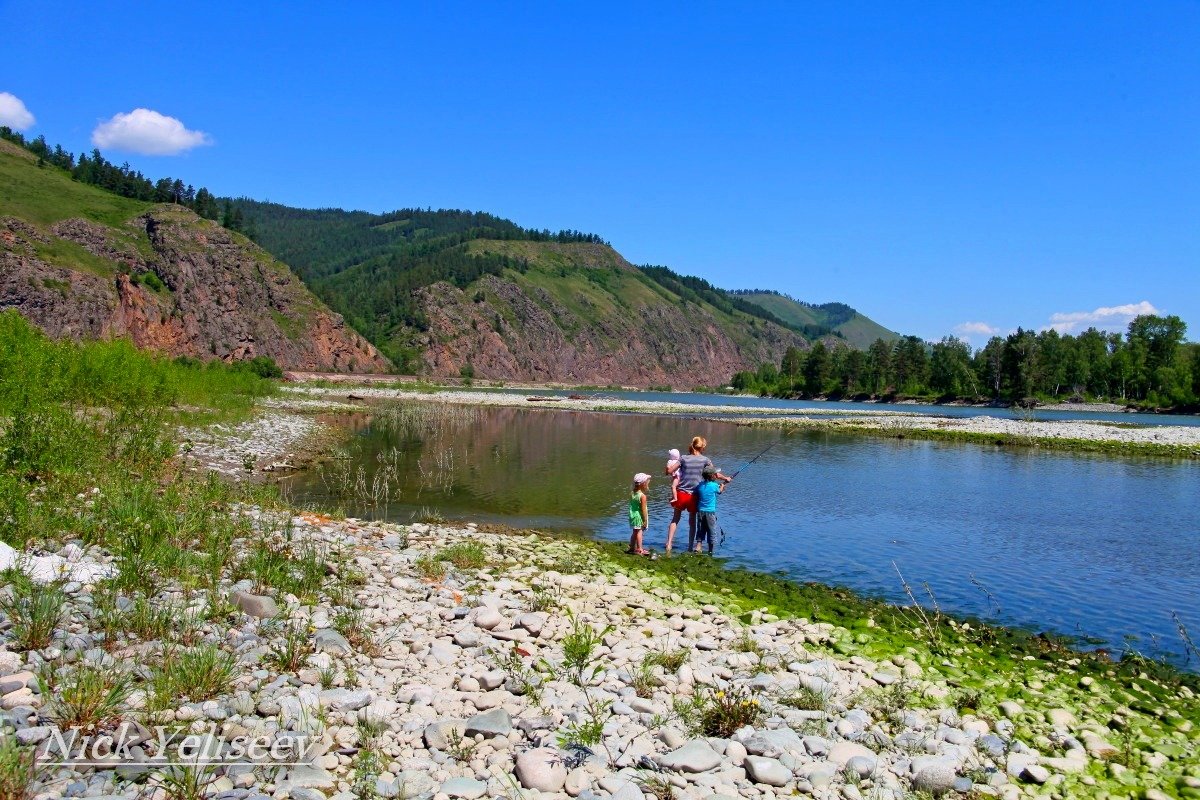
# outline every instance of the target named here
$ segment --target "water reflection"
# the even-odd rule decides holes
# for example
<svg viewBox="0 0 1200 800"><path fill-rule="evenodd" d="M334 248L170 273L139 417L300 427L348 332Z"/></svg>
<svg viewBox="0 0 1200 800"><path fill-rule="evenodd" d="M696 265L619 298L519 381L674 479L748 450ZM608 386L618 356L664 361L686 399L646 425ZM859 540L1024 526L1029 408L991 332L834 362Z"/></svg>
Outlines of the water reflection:
<svg viewBox="0 0 1200 800"><path fill-rule="evenodd" d="M584 528L614 540L629 536L621 513L632 474L642 470L654 474L648 546L661 548L668 519L667 488L661 474L667 448L684 446L693 434L706 435L716 465L731 471L780 438L780 444L743 473L721 499L720 519L729 536L722 553L735 562L903 600L893 561L915 586L927 581L943 607L1034 628L1093 635L1118 648L1125 634L1138 635L1140 649L1184 654L1170 612L1177 611L1189 629L1200 632L1200 465L1193 462L1089 456L934 442L895 441L813 431L789 434L684 418L507 408L473 408L409 404L347 421L355 431L344 458L323 471L298 476L290 486L296 497L338 506L338 471L363 476L354 482L369 487L386 471L389 488L385 503L369 496L342 503L351 514L407 520L422 507L436 508L442 515L543 527Z"/></svg>

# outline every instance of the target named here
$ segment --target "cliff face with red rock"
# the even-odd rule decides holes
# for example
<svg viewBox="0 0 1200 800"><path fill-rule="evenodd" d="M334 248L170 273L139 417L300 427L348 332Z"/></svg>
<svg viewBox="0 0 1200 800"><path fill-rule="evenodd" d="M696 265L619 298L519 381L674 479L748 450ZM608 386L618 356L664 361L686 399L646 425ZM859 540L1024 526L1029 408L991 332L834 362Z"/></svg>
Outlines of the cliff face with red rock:
<svg viewBox="0 0 1200 800"><path fill-rule="evenodd" d="M424 371L436 377L458 377L466 367L477 378L603 385L664 386L686 389L724 385L736 371L779 362L789 345L806 350L810 345L800 334L772 323L724 312L703 302L688 302L653 283L606 245L502 241L472 242L475 251L500 253L525 260L525 271L507 270L501 275L485 275L462 290L443 281L417 292L429 327L407 343L423 352Z"/></svg>
<svg viewBox="0 0 1200 800"><path fill-rule="evenodd" d="M175 205L151 206L118 228L75 217L42 227L12 216L0 217L0 309L14 308L52 336L77 338L128 337L138 346L178 355L229 360L269 356L285 369L352 372L388 371L390 364L367 342L313 296L290 270L244 238Z"/></svg>

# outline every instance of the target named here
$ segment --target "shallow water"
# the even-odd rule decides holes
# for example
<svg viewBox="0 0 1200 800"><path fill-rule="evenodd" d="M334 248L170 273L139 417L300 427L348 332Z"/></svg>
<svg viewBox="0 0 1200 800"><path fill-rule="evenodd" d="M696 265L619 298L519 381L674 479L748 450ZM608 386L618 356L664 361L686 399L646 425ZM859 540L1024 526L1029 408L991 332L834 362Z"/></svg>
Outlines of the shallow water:
<svg viewBox="0 0 1200 800"><path fill-rule="evenodd" d="M853 412L860 411L913 413L953 417L985 416L1006 419L1026 419L1042 421L1095 421L1147 426L1200 426L1200 415L1178 415L1122 412L1064 411L1047 409L1019 410L1004 408L906 403L872 403L866 402L789 400L741 395L644 391L632 392L603 390L591 391L560 390L483 389L479 391L493 391L526 395L563 396L578 394L589 397L659 403L663 402L682 403L705 406L737 406L749 409L784 408L793 411L813 410L816 415L826 415L830 412Z"/></svg>
<svg viewBox="0 0 1200 800"><path fill-rule="evenodd" d="M1086 637L1116 650L1131 642L1141 652L1185 661L1172 610L1197 637L1200 623L1200 464L1188 461L1090 456L953 443L882 439L824 432L781 432L664 416L605 414L544 409L470 408L420 405L398 417L386 413L349 420L356 432L338 469L362 470L365 477L389 469L400 500L383 509L364 502L340 503L352 515L408 520L422 506L437 509L444 517L499 521L518 526L586 529L611 540L629 537L623 518L629 478L638 470L653 474L649 546L661 551L668 519L668 488L661 476L668 447L684 447L693 434L707 435L716 465L730 473L772 443L779 443L740 475L720 500L720 519L728 538L718 553L741 565L852 588L894 600L904 600L895 566L919 592L926 581L943 609L1004 623ZM314 472L297 476L289 485L295 500L338 504L326 484L335 478Z"/></svg>

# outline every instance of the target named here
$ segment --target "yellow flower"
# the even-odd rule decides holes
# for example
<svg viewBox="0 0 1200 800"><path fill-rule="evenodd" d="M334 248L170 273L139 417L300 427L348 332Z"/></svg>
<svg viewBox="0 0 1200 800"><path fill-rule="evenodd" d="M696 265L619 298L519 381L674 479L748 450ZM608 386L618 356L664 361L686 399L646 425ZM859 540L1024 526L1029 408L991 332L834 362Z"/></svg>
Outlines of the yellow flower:
<svg viewBox="0 0 1200 800"><path fill-rule="evenodd" d="M718 699L723 699L724 697L724 692L722 691L718 691L714 696Z"/></svg>

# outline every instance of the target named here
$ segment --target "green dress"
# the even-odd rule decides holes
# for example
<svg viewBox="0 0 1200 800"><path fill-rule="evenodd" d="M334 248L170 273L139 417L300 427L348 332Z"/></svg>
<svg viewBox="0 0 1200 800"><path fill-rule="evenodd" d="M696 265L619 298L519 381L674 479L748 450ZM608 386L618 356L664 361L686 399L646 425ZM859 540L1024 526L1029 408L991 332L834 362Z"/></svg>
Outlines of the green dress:
<svg viewBox="0 0 1200 800"><path fill-rule="evenodd" d="M645 521L643 518L641 510L641 499L644 495L640 490L632 492L629 504L629 513L630 527L638 529L645 527Z"/></svg>

